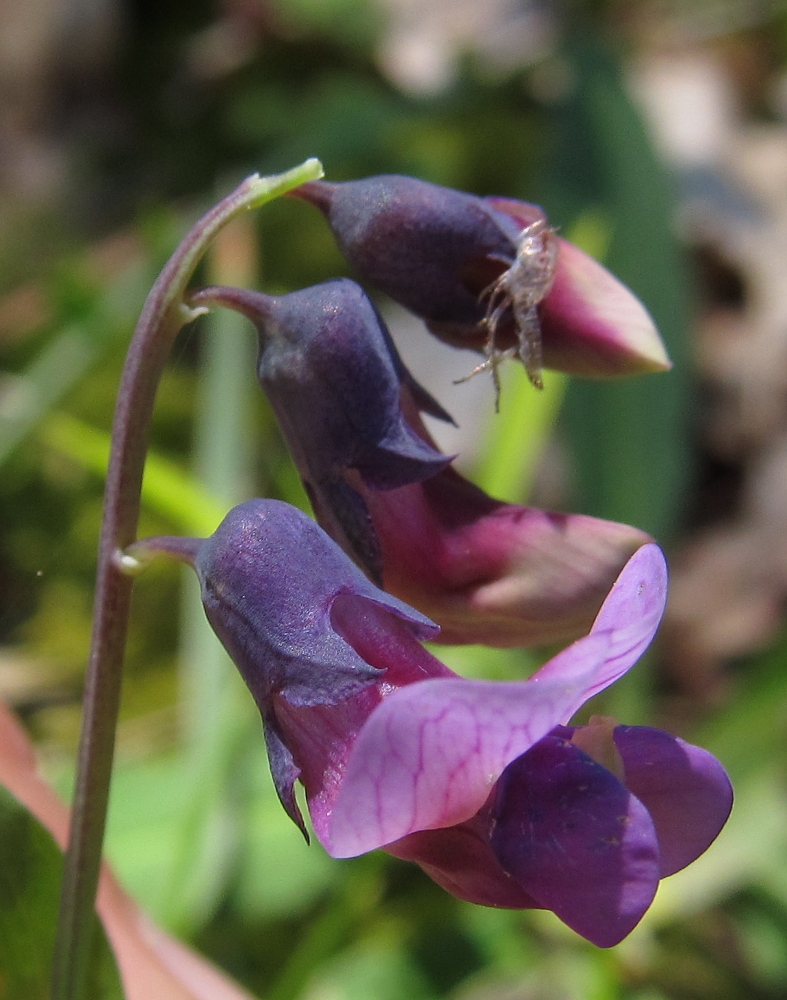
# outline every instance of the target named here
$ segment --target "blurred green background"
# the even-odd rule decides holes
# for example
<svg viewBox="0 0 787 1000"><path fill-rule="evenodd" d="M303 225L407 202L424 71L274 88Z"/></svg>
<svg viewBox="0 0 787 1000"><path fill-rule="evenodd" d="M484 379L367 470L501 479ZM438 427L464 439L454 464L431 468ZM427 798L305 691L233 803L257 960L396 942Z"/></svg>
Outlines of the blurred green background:
<svg viewBox="0 0 787 1000"><path fill-rule="evenodd" d="M257 995L272 1000L483 1000L776 1000L787 995L787 632L782 611L787 593L787 491L774 471L785 435L784 333L768 282L785 227L777 167L787 161L783 116L787 21L782 4L587 2L404 3L393 0L258 0L44 4L0 13L0 36L13 56L0 74L0 482L0 695L21 712L53 780L66 792L73 775L108 431L125 347L148 288L190 221L248 172L272 173L317 155L331 180L398 171L483 194L500 194L543 203L554 225L602 260L640 295L656 319L675 365L671 373L618 384L571 382L554 376L538 396L518 371L507 372L501 410L473 427L476 479L497 495L627 521L647 529L666 547L675 568L674 597L658 649L593 709L670 729L717 753L736 783L738 805L727 830L704 859L663 884L653 909L627 941L606 953L587 945L549 914L498 912L464 905L443 893L415 868L379 854L341 863L304 844L273 795L256 709L205 626L193 587L172 566L153 567L136 587L108 839L108 854L127 887L161 923L193 942ZM209 534L230 505L254 494L305 501L255 377L252 330L232 314L216 314L183 331L159 392L140 533ZM317 212L284 198L225 234L201 278L286 291L348 272ZM717 147L692 157L665 143L647 110L687 66L701 67L731 101ZM437 650L450 665L470 675L525 677L548 651ZM750 143L765 131L775 151L760 172ZM718 107L693 120L699 139ZM428 374L439 397L440 367Z"/></svg>

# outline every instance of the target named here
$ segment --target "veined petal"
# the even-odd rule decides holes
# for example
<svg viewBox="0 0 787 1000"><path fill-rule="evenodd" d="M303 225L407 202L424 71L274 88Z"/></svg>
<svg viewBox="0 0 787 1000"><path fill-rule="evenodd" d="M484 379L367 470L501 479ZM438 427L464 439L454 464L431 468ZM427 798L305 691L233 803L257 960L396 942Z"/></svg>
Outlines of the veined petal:
<svg viewBox="0 0 787 1000"><path fill-rule="evenodd" d="M639 921L654 898L659 879L659 848L655 829L646 807L609 772L576 746L558 737L547 737L508 767L497 785L491 845L501 864L526 891L578 933L600 947L611 947L627 935Z"/></svg>
<svg viewBox="0 0 787 1000"><path fill-rule="evenodd" d="M589 697L621 676L640 658L650 644L660 623L666 605L668 582L668 572L665 557L658 545L651 543L641 546L627 563L604 602L593 624L591 634L610 631L612 635L612 645L607 663L607 672L599 678L600 686L590 693Z"/></svg>
<svg viewBox="0 0 787 1000"><path fill-rule="evenodd" d="M733 798L731 783L724 769L711 753L657 729L646 727L616 726L613 737L623 760L626 785L645 805L654 822L658 838L661 858L661 877L665 877L685 867L706 851L722 829L731 811Z"/></svg>
<svg viewBox="0 0 787 1000"><path fill-rule="evenodd" d="M481 807L502 770L555 727L567 721L588 699L630 669L650 642L661 617L666 594L666 570L663 556L655 544L640 548L623 569L597 619L592 633L558 654L527 681L508 683L458 680L438 678L403 688L390 695L373 711L360 733L347 764L346 773L321 840L333 856L351 856L379 847L417 831L451 826L471 818Z"/></svg>
<svg viewBox="0 0 787 1000"><path fill-rule="evenodd" d="M629 560L617 579L600 610L589 635L608 636L609 643L604 660L584 689L583 703L622 676L633 666L651 643L663 615L667 594L667 568L663 553L657 545L650 543L639 548ZM562 678L567 683L573 681L571 671L578 668L582 670L581 664L569 658L564 661L558 656L549 661L531 678L531 682L551 682ZM562 721L569 721L567 716Z"/></svg>
<svg viewBox="0 0 787 1000"><path fill-rule="evenodd" d="M603 668L611 639L604 633L580 639L550 662L556 666L553 678L507 683L435 678L397 690L378 705L359 734L333 808L324 844L333 857L349 857L380 847L416 831L452 826L470 818L480 809L504 768L580 707L586 699L585 691Z"/></svg>

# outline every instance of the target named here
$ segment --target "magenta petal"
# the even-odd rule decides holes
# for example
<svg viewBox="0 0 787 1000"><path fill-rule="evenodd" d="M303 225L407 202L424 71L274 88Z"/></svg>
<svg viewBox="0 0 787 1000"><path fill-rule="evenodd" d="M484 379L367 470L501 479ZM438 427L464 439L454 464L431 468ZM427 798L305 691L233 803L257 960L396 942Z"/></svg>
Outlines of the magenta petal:
<svg viewBox="0 0 787 1000"><path fill-rule="evenodd" d="M560 238L558 263L552 288L540 307L544 342L549 345L551 365L575 375L593 374L600 370L619 373L669 370L671 364L652 318L637 297L600 264L571 243Z"/></svg>
<svg viewBox="0 0 787 1000"><path fill-rule="evenodd" d="M606 671L597 677L597 686L587 693L588 699L621 676L641 657L650 644L660 623L666 605L668 584L668 572L664 554L656 544L651 543L642 546L628 561L605 600L591 628L591 634L612 631L612 644L607 658Z"/></svg>
<svg viewBox="0 0 787 1000"><path fill-rule="evenodd" d="M647 727L617 726L614 731L614 740L623 760L627 788L646 806L655 824L661 855L661 877L666 877L691 863L709 847L724 825L732 808L733 791L725 770L712 754L659 730Z"/></svg>
<svg viewBox="0 0 787 1000"><path fill-rule="evenodd" d="M651 543L641 546L627 562L605 600L592 626L591 635L609 635L610 643L602 669L596 671L584 691L583 703L626 673L647 649L658 627L665 608L667 593L667 568L663 553L657 545ZM577 661L555 657L546 664L533 676L532 681L554 681L560 676L568 682L571 669L580 665ZM570 716L566 716L561 722L567 721Z"/></svg>
<svg viewBox="0 0 787 1000"><path fill-rule="evenodd" d="M502 865L526 891L583 937L602 948L615 945L635 927L654 898L659 878L659 850L655 830L647 809L608 771L582 751L561 738L547 737L507 768L498 784L491 845Z"/></svg>
<svg viewBox="0 0 787 1000"><path fill-rule="evenodd" d="M621 282L599 263L572 243L559 237L559 253L552 287L539 308L543 338L544 358L548 366L576 375L621 374L668 370L671 365L662 341L651 317L639 299ZM495 208L511 216L523 227L533 224L537 207L505 198L492 197L485 200Z"/></svg>
<svg viewBox="0 0 787 1000"><path fill-rule="evenodd" d="M625 565L600 612L591 633L553 658L527 682L501 683L436 678L402 688L385 698L371 714L359 735L349 759L343 781L329 813L314 824L321 841L333 856L348 857L375 849L416 831L448 827L466 821L480 809L502 770L560 723L565 723L592 696L627 671L650 642L662 614L666 592L666 565L657 545L645 545Z"/></svg>
<svg viewBox="0 0 787 1000"><path fill-rule="evenodd" d="M542 678L543 670L526 682L503 683L438 678L400 688L387 697L375 708L358 736L332 810L314 830L333 857L349 857L381 847L416 831L452 826L470 818L482 807L493 785L505 767L578 709L586 699L586 692L604 666L610 639L606 633L583 638L551 660L554 676Z"/></svg>

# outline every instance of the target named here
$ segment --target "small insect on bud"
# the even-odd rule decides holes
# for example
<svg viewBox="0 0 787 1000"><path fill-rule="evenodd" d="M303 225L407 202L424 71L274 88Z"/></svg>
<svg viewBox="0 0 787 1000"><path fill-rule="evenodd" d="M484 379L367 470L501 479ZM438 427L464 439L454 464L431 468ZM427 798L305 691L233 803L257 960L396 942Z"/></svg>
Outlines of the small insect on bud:
<svg viewBox="0 0 787 1000"><path fill-rule="evenodd" d="M312 181L291 192L322 210L343 253L361 277L423 319L431 333L453 346L477 350L486 357L478 371L490 370L497 384L497 367L504 358L520 357L533 385L540 386L542 366L581 376L614 376L668 370L670 363L652 319L634 294L596 261L554 231L540 206L501 197L480 197L405 176L385 175L341 183Z"/></svg>
<svg viewBox="0 0 787 1000"><path fill-rule="evenodd" d="M512 263L490 284L480 293L479 302L487 301L487 311L483 321L488 335L484 346L485 361L459 382L463 381L483 371L491 370L497 398L500 392L498 368L501 361L518 355L524 366L530 382L537 388L544 388L542 379L543 357L541 323L537 308L550 291L554 280L559 248L555 231L544 218L535 221L523 229L516 241L516 255ZM517 346L501 350L497 345L497 331L509 313L513 315Z"/></svg>

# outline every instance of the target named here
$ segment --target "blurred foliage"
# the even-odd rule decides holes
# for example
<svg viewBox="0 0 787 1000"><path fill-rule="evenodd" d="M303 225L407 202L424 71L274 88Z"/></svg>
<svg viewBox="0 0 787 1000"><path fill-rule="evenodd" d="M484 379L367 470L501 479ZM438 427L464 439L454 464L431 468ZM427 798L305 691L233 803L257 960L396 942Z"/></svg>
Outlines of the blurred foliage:
<svg viewBox="0 0 787 1000"><path fill-rule="evenodd" d="M16 1000L45 1000L49 995L54 930L59 904L59 889L64 857L53 838L5 788L0 788L0 997ZM94 940L88 975L89 988L92 995L103 1000L122 1000L122 992L115 963L102 928L95 919Z"/></svg>
<svg viewBox="0 0 787 1000"><path fill-rule="evenodd" d="M52 775L67 789L77 732L80 683L88 640L103 467L123 352L146 291L188 220L245 171L272 172L317 154L331 179L400 171L474 191L541 200L556 223L598 255L640 294L656 318L676 364L673 373L618 385L549 380L542 397L507 379L502 411L476 472L485 487L516 500L538 479L538 460L557 431L574 489L565 506L642 525L666 542L682 524L691 485L689 460L688 271L672 232L670 186L620 81L620 51L602 28L623 4L588 4L581 30L564 31L548 64L489 73L468 55L453 86L434 97L403 93L382 74L374 57L386 24L379 7L366 0L281 0L252 9L235 64L211 63L210 54L235 5L137 3L129 3L117 58L102 70L101 94L86 101L76 78L65 81L59 100L74 180L50 220L31 209L29 229L0 248L6 290L30 279L29 307L0 339L0 684L12 650L27 666L24 682L9 692L38 740ZM689 708L686 726L730 768L740 804L728 829L707 857L663 885L656 905L629 940L607 953L586 945L548 914L499 912L466 906L443 893L415 868L381 854L338 863L306 844L278 806L267 772L259 721L249 698L195 613L194 593L182 595L178 571L155 566L136 588L107 852L132 893L159 919L189 937L258 995L270 999L501 1000L774 1000L787 994L787 670L787 639L740 668L739 695L708 717L707 705ZM250 378L237 388L239 406L222 416L232 349L245 334L214 317L184 330L158 395L140 533L208 533L227 506L252 492L306 502L269 410ZM296 288L348 271L317 212L284 198L262 210L250 239L260 250L258 281L271 291ZM525 675L538 663L533 652L440 648L439 655L463 673L504 679ZM641 666L628 687L598 707L626 713L626 722L663 719L668 710L653 673ZM568 85L545 98L536 85L536 73L558 65ZM127 244L119 256L106 236L120 232ZM210 340L224 336L224 349L210 354ZM217 479L217 455L230 463ZM239 363L251 367L247 340Z"/></svg>
<svg viewBox="0 0 787 1000"><path fill-rule="evenodd" d="M569 390L565 415L573 446L572 455L576 464L580 507L588 513L641 526L665 543L678 522L686 478L686 441L689 343L686 335L689 325L687 262L673 235L674 207L666 177L645 134L644 126L625 93L619 71L609 52L582 39L567 43L567 53L583 84L574 88L569 98L556 108L548 126L553 152L545 203L554 185L556 205L597 206L611 230L604 262L641 298L656 322L674 365L672 372L652 378L599 385L575 380ZM575 153L580 147L591 167L578 176Z"/></svg>

